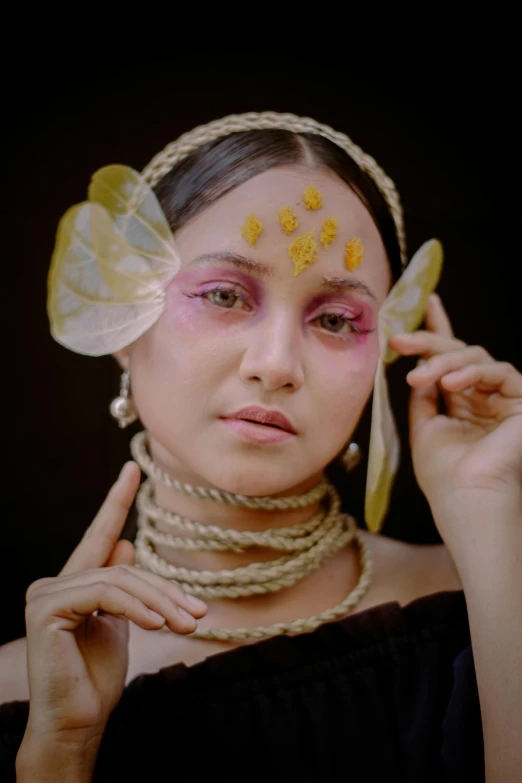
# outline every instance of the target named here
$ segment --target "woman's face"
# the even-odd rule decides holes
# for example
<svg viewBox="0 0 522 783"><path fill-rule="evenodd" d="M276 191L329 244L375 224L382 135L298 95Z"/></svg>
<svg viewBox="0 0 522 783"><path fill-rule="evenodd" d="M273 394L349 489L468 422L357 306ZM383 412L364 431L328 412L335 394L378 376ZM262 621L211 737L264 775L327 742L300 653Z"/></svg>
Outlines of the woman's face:
<svg viewBox="0 0 522 783"><path fill-rule="evenodd" d="M324 469L350 438L370 394L379 353L377 326L378 311L389 290L391 278L382 239L366 208L346 184L326 170L292 166L270 169L231 191L179 230L175 238L183 265L167 290L167 308L159 321L129 348L132 391L143 425L149 430L154 458L181 480L204 486L214 485L235 493L263 495L302 491L316 482ZM246 435L221 418L248 405L280 411L289 419L295 431L278 442L260 443L253 440L255 432L267 433L268 428L251 425ZM323 220L332 216L338 219L338 236L325 250L320 243L318 260L294 277L294 264L287 250L295 237L313 230L317 241ZM353 273L347 270L344 260L345 242L358 237L364 245L363 261ZM264 223L264 230L253 248L242 238L241 227L251 211ZM278 222L278 210L289 203L299 216L300 226L288 237ZM321 210L306 210L301 193L313 182L323 195ZM324 278L342 278L354 286L325 285Z"/></svg>

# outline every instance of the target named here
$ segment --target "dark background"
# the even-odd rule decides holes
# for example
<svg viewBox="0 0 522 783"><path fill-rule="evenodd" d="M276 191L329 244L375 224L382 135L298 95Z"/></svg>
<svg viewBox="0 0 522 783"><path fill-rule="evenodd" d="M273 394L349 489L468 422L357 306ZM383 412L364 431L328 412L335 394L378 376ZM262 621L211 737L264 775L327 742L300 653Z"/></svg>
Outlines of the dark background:
<svg viewBox="0 0 522 783"><path fill-rule="evenodd" d="M258 25L245 19L241 34L202 35L191 21L171 39L155 45L162 30L137 27L134 39L95 35L84 44L70 35L54 47L48 37L19 51L14 67L4 70L2 100L9 138L4 147L4 209L2 275L3 349L4 496L2 506L0 643L24 634L23 610L25 589L35 578L56 575L86 529L128 454L128 441L139 425L120 431L108 413L108 403L117 394L119 374L111 357L88 358L66 351L50 338L45 308L46 278L58 221L69 206L84 199L91 174L104 165L121 162L140 170L167 143L194 126L235 112L273 110L308 115L346 133L376 159L395 181L403 199L410 253L432 235L442 239L447 257L439 290L460 339L485 346L495 357L522 367L519 220L518 64L508 41L493 53L489 41L463 37L390 46L353 47L362 36L343 28L324 37L316 28L260 30ZM389 370L393 401L405 449L384 534L425 544L439 541L427 504L415 482L407 450L407 387L404 377L415 361L403 358ZM362 520L365 462L347 480L344 506ZM369 409L356 437L367 452ZM125 533L132 538L132 522Z"/></svg>

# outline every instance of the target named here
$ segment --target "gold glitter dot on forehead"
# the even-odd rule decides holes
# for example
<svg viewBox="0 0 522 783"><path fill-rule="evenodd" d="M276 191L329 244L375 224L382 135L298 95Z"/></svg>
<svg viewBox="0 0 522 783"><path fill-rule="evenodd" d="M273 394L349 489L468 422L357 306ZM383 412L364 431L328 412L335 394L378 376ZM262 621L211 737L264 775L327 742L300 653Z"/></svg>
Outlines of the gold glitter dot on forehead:
<svg viewBox="0 0 522 783"><path fill-rule="evenodd" d="M294 213L290 205L286 205L280 209L278 215L278 219L286 234L288 235L297 228L299 224L299 220L298 216Z"/></svg>
<svg viewBox="0 0 522 783"><path fill-rule="evenodd" d="M306 188L303 193L303 197L304 203L307 209L315 210L320 208L322 205L322 195L317 188L312 182Z"/></svg>
<svg viewBox="0 0 522 783"><path fill-rule="evenodd" d="M316 261L318 256L318 246L313 236L313 230L308 233L296 238L288 249L288 253L292 257L294 264L294 276L296 276L312 263Z"/></svg>
<svg viewBox="0 0 522 783"><path fill-rule="evenodd" d="M320 240L325 248L335 240L337 233L338 222L336 218L332 217L327 219L323 222L322 228L320 236Z"/></svg>
<svg viewBox="0 0 522 783"><path fill-rule="evenodd" d="M263 224L252 211L247 217L242 227L242 235L251 246L254 246L263 230Z"/></svg>
<svg viewBox="0 0 522 783"><path fill-rule="evenodd" d="M347 242L346 246L345 261L346 266L350 271L354 271L362 261L364 248L362 241L357 238L355 238Z"/></svg>

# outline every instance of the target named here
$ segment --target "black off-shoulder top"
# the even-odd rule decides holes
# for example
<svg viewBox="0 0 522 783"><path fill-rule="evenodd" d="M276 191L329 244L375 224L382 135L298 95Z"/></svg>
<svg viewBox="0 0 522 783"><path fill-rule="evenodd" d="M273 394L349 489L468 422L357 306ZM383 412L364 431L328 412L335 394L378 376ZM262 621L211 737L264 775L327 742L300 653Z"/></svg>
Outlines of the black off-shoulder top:
<svg viewBox="0 0 522 783"><path fill-rule="evenodd" d="M106 727L93 779L94 783L137 781L293 781L375 783L480 783L484 781L482 726L464 592L450 591L424 596L403 607L395 602L384 603L299 636L274 638L214 655L195 665L175 664L152 674L140 675L128 684ZM27 721L28 702L14 702L0 706L0 781L15 781L14 763Z"/></svg>

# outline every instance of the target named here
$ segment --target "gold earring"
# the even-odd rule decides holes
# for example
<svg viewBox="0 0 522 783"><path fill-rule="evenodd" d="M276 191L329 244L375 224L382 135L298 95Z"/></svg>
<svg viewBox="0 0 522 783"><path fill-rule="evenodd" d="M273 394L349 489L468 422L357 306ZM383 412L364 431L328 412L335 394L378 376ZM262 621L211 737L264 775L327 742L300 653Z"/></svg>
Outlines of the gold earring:
<svg viewBox="0 0 522 783"><path fill-rule="evenodd" d="M361 459L361 450L358 444L354 442L351 442L346 449L342 456L342 461L347 471L349 471L356 467L359 463Z"/></svg>
<svg viewBox="0 0 522 783"><path fill-rule="evenodd" d="M120 389L120 395L111 401L110 408L110 413L117 421L120 428L124 428L138 419L138 415L134 403L130 395L130 373L126 371L121 374Z"/></svg>

